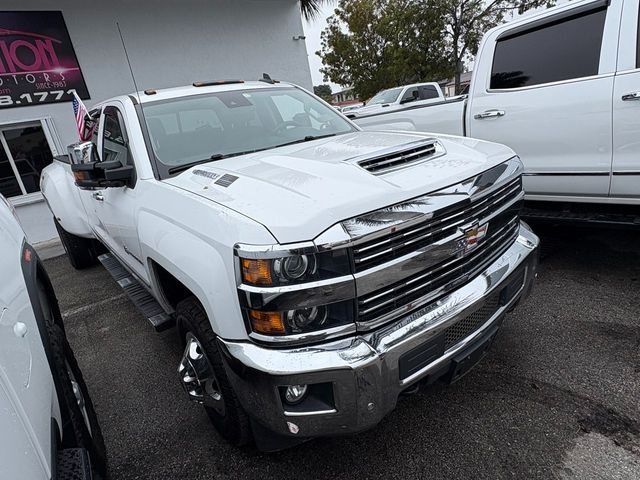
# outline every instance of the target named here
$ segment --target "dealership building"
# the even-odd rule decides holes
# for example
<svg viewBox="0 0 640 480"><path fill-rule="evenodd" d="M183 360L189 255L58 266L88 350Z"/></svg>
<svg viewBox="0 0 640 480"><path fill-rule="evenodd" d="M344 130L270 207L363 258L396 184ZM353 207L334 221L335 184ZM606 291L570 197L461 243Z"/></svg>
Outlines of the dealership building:
<svg viewBox="0 0 640 480"><path fill-rule="evenodd" d="M0 12L0 191L14 206L31 243L42 248L56 245L57 237L51 215L39 190L40 171L56 156L66 154L66 146L78 141L71 99L75 90L89 109L95 103L110 97L135 91L134 80L140 90L177 86L199 81L229 78L258 79L266 71L274 78L290 81L306 88L312 87L299 4L297 0L169 0L91 2L72 0L4 0Z"/></svg>

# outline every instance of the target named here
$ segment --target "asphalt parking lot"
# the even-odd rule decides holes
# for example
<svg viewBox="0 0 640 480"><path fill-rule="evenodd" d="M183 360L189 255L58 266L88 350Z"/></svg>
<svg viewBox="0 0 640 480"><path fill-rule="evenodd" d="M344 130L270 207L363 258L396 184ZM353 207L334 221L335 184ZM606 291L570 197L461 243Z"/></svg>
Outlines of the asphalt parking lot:
<svg viewBox="0 0 640 480"><path fill-rule="evenodd" d="M88 383L104 432L113 479L233 478L256 479L346 478L451 479L507 478L528 479L640 479L640 232L564 228L541 231L546 250L534 294L510 315L491 352L475 370L452 386L431 388L400 400L398 408L374 430L355 436L317 440L278 454L262 454L251 448L238 450L225 443L215 432L202 408L187 401L175 373L181 351L174 331L156 335L101 266L80 272L73 270L64 256L45 262L57 292L71 342Z"/></svg>

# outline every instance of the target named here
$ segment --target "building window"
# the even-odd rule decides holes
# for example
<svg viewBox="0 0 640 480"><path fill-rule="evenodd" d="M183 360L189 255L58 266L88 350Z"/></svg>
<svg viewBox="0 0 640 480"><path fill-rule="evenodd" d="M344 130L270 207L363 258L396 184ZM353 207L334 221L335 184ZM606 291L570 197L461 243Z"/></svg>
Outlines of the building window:
<svg viewBox="0 0 640 480"><path fill-rule="evenodd" d="M41 170L52 162L53 155L41 122L16 126L0 127L0 193L8 198L40 191L39 185Z"/></svg>
<svg viewBox="0 0 640 480"><path fill-rule="evenodd" d="M560 19L532 29L499 38L496 45L493 62L490 89L510 89L591 76L598 74L601 48L606 14L606 7L575 16Z"/></svg>

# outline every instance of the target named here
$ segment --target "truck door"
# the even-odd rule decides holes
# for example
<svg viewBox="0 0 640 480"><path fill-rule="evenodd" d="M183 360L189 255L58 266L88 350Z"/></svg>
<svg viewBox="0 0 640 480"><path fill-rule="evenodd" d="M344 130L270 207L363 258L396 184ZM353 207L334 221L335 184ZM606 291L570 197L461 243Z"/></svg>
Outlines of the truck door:
<svg viewBox="0 0 640 480"><path fill-rule="evenodd" d="M615 81L613 99L613 124L614 132L613 141L614 149L612 169L612 176L610 196L615 197L633 197L640 198L640 24L638 12L639 4L638 0L626 0L622 17L619 43L618 66Z"/></svg>
<svg viewBox="0 0 640 480"><path fill-rule="evenodd" d="M487 37L479 54L480 62L474 76L473 92L469 105L467 121L469 136L503 143L514 149L525 164L525 190L529 199L539 198L561 200L563 196L608 197L611 172L612 144L612 116L611 93L613 89L619 15L622 0L597 0L576 8L570 5L551 16L534 17L515 22L507 29L498 29Z"/></svg>
<svg viewBox="0 0 640 480"><path fill-rule="evenodd" d="M107 246L113 252L133 270L142 280L147 281L146 270L142 260L141 250L137 233L137 220L136 199L140 191L134 187L110 187L92 191L92 199L96 220L94 231ZM124 165L135 165L131 152L124 114L124 108L114 105L104 107L101 123L100 139L98 145L101 161L105 162L118 160Z"/></svg>

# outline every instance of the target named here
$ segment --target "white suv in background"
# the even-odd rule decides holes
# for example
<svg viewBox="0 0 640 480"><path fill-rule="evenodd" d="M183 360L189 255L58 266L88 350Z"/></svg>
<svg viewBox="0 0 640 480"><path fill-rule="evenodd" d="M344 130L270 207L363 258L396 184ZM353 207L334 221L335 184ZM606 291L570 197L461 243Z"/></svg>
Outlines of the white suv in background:
<svg viewBox="0 0 640 480"><path fill-rule="evenodd" d="M105 447L95 413L79 368L67 341L57 301L48 277L36 253L28 243L10 204L0 194L0 319L0 479L12 480L69 479L86 479L103 477L106 470Z"/></svg>

